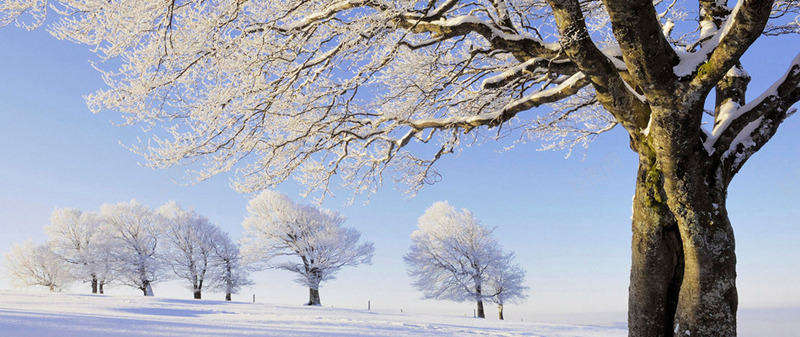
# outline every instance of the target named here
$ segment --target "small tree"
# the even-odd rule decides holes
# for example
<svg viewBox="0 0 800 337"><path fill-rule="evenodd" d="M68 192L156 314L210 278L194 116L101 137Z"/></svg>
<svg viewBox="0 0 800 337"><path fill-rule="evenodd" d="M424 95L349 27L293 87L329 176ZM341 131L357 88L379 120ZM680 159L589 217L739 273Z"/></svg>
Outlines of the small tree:
<svg viewBox="0 0 800 337"><path fill-rule="evenodd" d="M212 257L212 274L214 281L211 285L212 289L225 292L225 301L231 301L231 294L238 294L242 287L254 284L249 277L249 269L243 265L240 253L239 246L230 239L227 233L220 231L214 247L214 254Z"/></svg>
<svg viewBox="0 0 800 337"><path fill-rule="evenodd" d="M309 287L309 301L306 305L321 305L318 289L321 282L332 279L337 271L345 266L354 266L364 263L370 263L374 249L372 242L359 243L360 233L356 229L341 227L346 218L337 212L294 203L284 194L269 190L263 192L250 201L247 208L249 215L244 222L245 236L242 242L243 250L248 259L265 261L269 267L287 270L299 274L297 282ZM279 257L297 257L299 261L292 259L283 259Z"/></svg>
<svg viewBox="0 0 800 337"><path fill-rule="evenodd" d="M215 251L216 240L220 237L221 230L206 218L198 214L193 210L183 210L176 201L171 201L158 209L158 213L166 218L167 224L165 231L166 244L167 248L163 258L178 278L188 281L192 290L195 299L200 299L202 295L202 290L208 274L212 257Z"/></svg>
<svg viewBox="0 0 800 337"><path fill-rule="evenodd" d="M72 281L72 277L68 264L52 251L48 243L35 245L32 241L27 241L22 244L14 244L9 252L5 256L6 271L12 282L12 283L24 286L45 286L51 291L59 291L67 284Z"/></svg>
<svg viewBox="0 0 800 337"><path fill-rule="evenodd" d="M424 298L463 301L475 300L477 307L477 316L485 319L483 299L493 297L495 289L487 291L487 286L505 276L500 276L510 264L506 260L512 255L504 255L497 241L491 236L492 230L484 226L467 210L458 211L446 202L436 202L418 219L418 230L414 231L411 236L413 243L409 253L403 257L409 268L409 273L415 280L413 285L423 293Z"/></svg>
<svg viewBox="0 0 800 337"><path fill-rule="evenodd" d="M525 271L519 264L514 262L515 258L515 253L509 253L494 261L497 262L491 266L488 274L488 278L485 284L486 294L491 301L498 305L498 313L500 321L504 319L504 303L518 303L524 301L528 296L528 287L524 285Z"/></svg>
<svg viewBox="0 0 800 337"><path fill-rule="evenodd" d="M110 274L110 262L107 255L103 253L107 248L103 241L103 234L99 230L99 222L97 214L72 208L55 209L51 215L49 226L45 227L53 252L70 264L72 274L76 279L91 283L92 293L103 293L103 286L108 281Z"/></svg>
<svg viewBox="0 0 800 337"><path fill-rule="evenodd" d="M100 213L103 229L109 236L109 244L107 252L114 265L114 271L117 275L117 279L124 284L141 290L145 296L153 296L152 284L164 276L165 266L157 252L157 247L163 236L162 231L166 224L166 220L134 199L127 203L107 204L101 206Z"/></svg>

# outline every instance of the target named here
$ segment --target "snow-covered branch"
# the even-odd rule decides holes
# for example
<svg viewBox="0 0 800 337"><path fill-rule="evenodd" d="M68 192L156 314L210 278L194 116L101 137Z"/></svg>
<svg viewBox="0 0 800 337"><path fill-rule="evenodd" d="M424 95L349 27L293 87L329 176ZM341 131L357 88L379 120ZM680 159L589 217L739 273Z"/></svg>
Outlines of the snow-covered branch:
<svg viewBox="0 0 800 337"><path fill-rule="evenodd" d="M716 155L726 162L726 176L729 180L741 167L747 159L765 144L773 136L784 119L797 110L791 106L800 101L800 54L798 54L791 63L787 72L757 98L740 107L735 104L724 106L718 114L719 118L704 144L710 155Z"/></svg>

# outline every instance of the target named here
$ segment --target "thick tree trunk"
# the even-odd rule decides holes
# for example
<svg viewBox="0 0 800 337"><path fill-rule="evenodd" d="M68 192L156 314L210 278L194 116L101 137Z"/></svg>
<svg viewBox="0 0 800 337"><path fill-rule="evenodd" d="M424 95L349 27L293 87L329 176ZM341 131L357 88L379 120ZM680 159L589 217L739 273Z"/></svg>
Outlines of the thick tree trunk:
<svg viewBox="0 0 800 337"><path fill-rule="evenodd" d="M477 299L477 317L480 318L485 318L485 314L484 310L483 301L479 299L478 301Z"/></svg>
<svg viewBox="0 0 800 337"><path fill-rule="evenodd" d="M225 301L231 301L231 293L229 292L228 291L225 295Z"/></svg>
<svg viewBox="0 0 800 337"><path fill-rule="evenodd" d="M653 155L644 154L640 156L636 190L633 201L632 232L632 260L629 291L629 304L628 315L630 336L672 336L674 316L677 308L679 291L683 273L683 257L681 239L676 221L665 201L666 197L663 187L663 177Z"/></svg>
<svg viewBox="0 0 800 337"><path fill-rule="evenodd" d="M318 289L309 288L309 302L305 305L321 305L321 303Z"/></svg>
<svg viewBox="0 0 800 337"><path fill-rule="evenodd" d="M201 289L194 289L193 294L194 299L201 299Z"/></svg>
<svg viewBox="0 0 800 337"><path fill-rule="evenodd" d="M633 233L631 282L629 290L629 336L736 336L736 313L738 302L735 284L735 267L734 236L725 208L727 185L716 161L697 143L679 141L687 131L676 125L676 121L668 120L668 124L656 135L651 135L652 145L637 144L640 160L636 191L633 202Z"/></svg>
<svg viewBox="0 0 800 337"><path fill-rule="evenodd" d="M676 335L707 336L736 336L736 319L738 303L738 296L736 288L736 262L734 234L722 201L706 197L705 200L699 200L698 204L707 204L711 207L695 207L687 211L686 224L681 226L681 235L686 238L683 243L685 255L685 265L684 280L681 288L675 324Z"/></svg>
<svg viewBox="0 0 800 337"><path fill-rule="evenodd" d="M98 292L98 280L96 276L94 275L92 275L91 285L92 293L93 294L97 294Z"/></svg>
<svg viewBox="0 0 800 337"><path fill-rule="evenodd" d="M503 309L503 304L498 304L498 308L499 318L500 320L504 320Z"/></svg>

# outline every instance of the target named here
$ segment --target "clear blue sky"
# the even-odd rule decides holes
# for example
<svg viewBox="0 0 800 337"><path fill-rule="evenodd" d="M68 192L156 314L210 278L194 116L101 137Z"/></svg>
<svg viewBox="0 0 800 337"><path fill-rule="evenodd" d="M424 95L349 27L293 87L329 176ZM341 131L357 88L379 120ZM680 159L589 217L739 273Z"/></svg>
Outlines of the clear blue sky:
<svg viewBox="0 0 800 337"><path fill-rule="evenodd" d="M349 192L340 191L322 205L348 215L348 224L361 230L364 239L374 241L376 249L373 265L341 270L338 279L322 285L322 304L350 308L363 308L369 299L375 309L393 311L438 312L455 315L472 314L473 304L420 300L420 294L411 287L401 258L411 244L409 236L416 226L416 220L433 201L447 200L457 208L470 208L485 224L498 227L495 234L505 249L515 251L526 270L530 296L526 304L506 307L506 319L547 320L560 313L625 312L630 261L630 217L637 158L628 148L627 136L618 129L595 142L586 153L564 159L565 152L537 152L538 144L526 144L508 152L499 152L504 143L490 143L466 149L460 157L447 157L438 168L444 180L426 188L415 198L408 201L390 184L368 199L361 197L351 206L344 206ZM0 252L6 253L12 244L29 238L41 243L45 237L42 229L54 208L73 207L96 211L102 203L125 201L135 198L155 208L171 198L202 213L238 239L248 197L228 188L229 176L221 176L191 187L172 183L183 178L182 169L157 171L137 165L142 159L119 144L134 144L137 136L146 137L136 127L117 127L110 124L119 117L112 112L90 114L81 96L103 87L99 75L88 64L93 57L86 47L55 40L43 30L28 32L12 26L0 30ZM730 188L728 209L737 235L740 308L800 306L800 175L800 114L786 121L774 139L742 169ZM746 55L745 64L754 81L748 97L755 97L785 71L788 62L797 54L800 41L797 37L762 41ZM255 274L257 285L238 298L245 301L255 292L259 301L295 305L307 300L307 290L291 281L293 276L279 270ZM189 297L191 292L172 283L155 286L156 296ZM289 182L279 188L294 198L299 198L296 187ZM107 293L132 293L120 286L112 286ZM73 291L86 291L84 284ZM8 285L0 279L0 290Z"/></svg>

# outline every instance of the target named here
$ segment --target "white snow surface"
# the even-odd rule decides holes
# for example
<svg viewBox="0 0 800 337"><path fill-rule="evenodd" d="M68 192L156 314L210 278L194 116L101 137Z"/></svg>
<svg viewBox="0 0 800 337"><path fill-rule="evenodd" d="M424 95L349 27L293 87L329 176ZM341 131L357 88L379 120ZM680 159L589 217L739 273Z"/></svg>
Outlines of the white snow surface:
<svg viewBox="0 0 800 337"><path fill-rule="evenodd" d="M30 337L49 336L69 337L74 336L266 336L285 337L308 336L573 336L628 336L625 327L606 327L516 322L453 316L394 313L324 307L282 306L259 303L166 299L161 298L49 293L23 293L0 291L0 336ZM489 309L488 314L495 314L495 310Z"/></svg>

